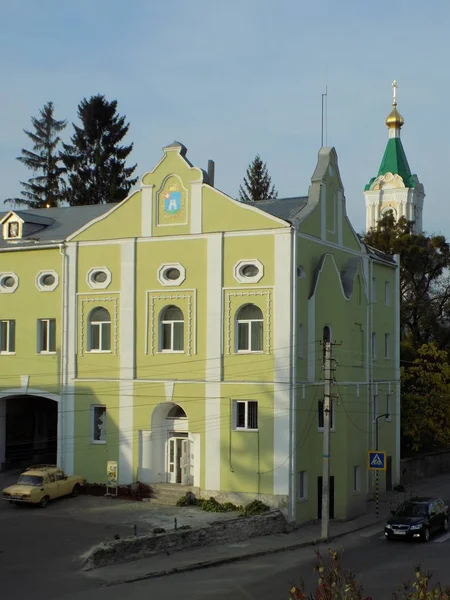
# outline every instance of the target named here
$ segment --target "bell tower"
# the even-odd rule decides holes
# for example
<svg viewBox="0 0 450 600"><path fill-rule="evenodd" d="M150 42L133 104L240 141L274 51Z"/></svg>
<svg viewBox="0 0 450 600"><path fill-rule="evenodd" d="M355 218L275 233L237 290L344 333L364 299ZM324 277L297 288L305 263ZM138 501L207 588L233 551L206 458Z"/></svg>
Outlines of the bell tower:
<svg viewBox="0 0 450 600"><path fill-rule="evenodd" d="M400 136L401 129L405 121L397 109L397 84L395 80L392 85L393 89L393 98L392 109L386 120L386 125L388 129L388 140L377 176L372 178L366 186L364 191L366 207L366 229L375 228L378 222L387 212L391 212L397 220L403 215L407 220L414 222L414 232L419 233L423 231L422 219L423 201L425 196L424 189L417 176L411 172L402 143Z"/></svg>

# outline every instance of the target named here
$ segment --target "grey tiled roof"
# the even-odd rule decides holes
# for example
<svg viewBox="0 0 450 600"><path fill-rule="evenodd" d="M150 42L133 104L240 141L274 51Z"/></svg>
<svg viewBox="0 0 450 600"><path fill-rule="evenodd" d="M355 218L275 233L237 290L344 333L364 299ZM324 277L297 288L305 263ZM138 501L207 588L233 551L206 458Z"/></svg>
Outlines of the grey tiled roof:
<svg viewBox="0 0 450 600"><path fill-rule="evenodd" d="M252 203L252 206L270 214L273 216L280 218L293 224L293 222L297 214L306 206L308 199L307 195L306 197L296 197L282 198L274 200L270 200L260 201Z"/></svg>
<svg viewBox="0 0 450 600"><path fill-rule="evenodd" d="M26 223L40 226L31 233L13 241L4 239L0 234L0 248L16 247L18 246L25 247L55 243L60 243L90 221L104 214L115 206L118 206L114 202L109 204L89 205L39 209L16 210L12 209L0 212L0 220L12 210L16 214Z"/></svg>

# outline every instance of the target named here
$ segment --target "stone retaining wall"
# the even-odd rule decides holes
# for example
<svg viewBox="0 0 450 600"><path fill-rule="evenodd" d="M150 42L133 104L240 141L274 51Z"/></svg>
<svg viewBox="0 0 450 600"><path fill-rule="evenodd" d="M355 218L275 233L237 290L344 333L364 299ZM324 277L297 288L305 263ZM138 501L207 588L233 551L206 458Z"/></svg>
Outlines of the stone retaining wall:
<svg viewBox="0 0 450 600"><path fill-rule="evenodd" d="M414 483L419 480L441 474L450 473L450 450L446 450L401 460L401 483L404 485L409 485Z"/></svg>
<svg viewBox="0 0 450 600"><path fill-rule="evenodd" d="M291 529L281 512L273 510L258 516L248 517L241 517L225 521L218 521L207 527L189 530L185 529L161 534L156 534L126 538L105 543L95 546L82 557L84 569L89 570L109 565L131 561L169 551L173 552L189 548L225 543L243 541L250 538L278 533L287 533Z"/></svg>

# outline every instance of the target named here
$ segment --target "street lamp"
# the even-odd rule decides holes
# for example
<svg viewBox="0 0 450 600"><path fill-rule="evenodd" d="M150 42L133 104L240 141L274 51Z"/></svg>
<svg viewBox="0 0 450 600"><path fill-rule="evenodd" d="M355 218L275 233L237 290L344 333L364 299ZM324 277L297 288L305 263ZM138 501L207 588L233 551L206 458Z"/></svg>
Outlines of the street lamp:
<svg viewBox="0 0 450 600"><path fill-rule="evenodd" d="M378 422L381 418L385 417L386 419L390 417L390 413L386 413L376 417L375 421L376 423L376 448L374 449L378 450L379 438Z"/></svg>

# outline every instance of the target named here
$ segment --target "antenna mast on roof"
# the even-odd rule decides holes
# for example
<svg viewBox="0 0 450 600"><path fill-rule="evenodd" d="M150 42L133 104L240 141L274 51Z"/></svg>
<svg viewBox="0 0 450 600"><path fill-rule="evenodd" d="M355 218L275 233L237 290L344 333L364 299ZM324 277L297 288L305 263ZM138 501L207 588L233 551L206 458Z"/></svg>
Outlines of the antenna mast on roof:
<svg viewBox="0 0 450 600"><path fill-rule="evenodd" d="M327 64L326 66L325 89L325 93L322 94L322 110L321 133L321 147L324 147L324 131L325 133L325 143L327 146Z"/></svg>

